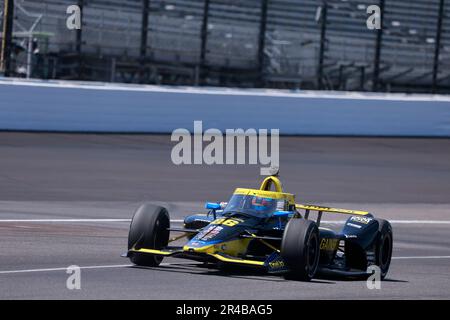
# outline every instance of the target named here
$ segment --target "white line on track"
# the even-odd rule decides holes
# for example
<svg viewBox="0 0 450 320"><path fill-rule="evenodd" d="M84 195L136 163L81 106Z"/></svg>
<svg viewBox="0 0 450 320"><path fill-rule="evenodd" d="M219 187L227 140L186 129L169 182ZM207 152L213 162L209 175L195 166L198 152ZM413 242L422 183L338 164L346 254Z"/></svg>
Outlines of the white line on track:
<svg viewBox="0 0 450 320"><path fill-rule="evenodd" d="M404 257L392 257L392 259L450 259L450 256L406 256Z"/></svg>
<svg viewBox="0 0 450 320"><path fill-rule="evenodd" d="M88 218L84 219L0 219L0 223L7 223L30 222L59 222L63 223L68 222L130 222L132 219L112 219L104 218L106 219L98 218L100 219L92 218ZM397 224L450 224L450 220L389 220L390 223ZM342 224L346 221L327 220L322 220L322 223L337 224ZM177 223L181 223L185 220L181 219L173 219L169 222Z"/></svg>
<svg viewBox="0 0 450 320"><path fill-rule="evenodd" d="M67 219L0 219L0 223L13 223L28 222L32 223L46 222L64 223L68 223L98 222L130 222L132 219L119 219L97 218L71 219ZM450 224L450 220L389 220L390 223L395 224ZM341 221L323 220L322 223L333 224L344 224L346 221ZM185 220L181 219L172 219L171 222L174 223L181 223Z"/></svg>
<svg viewBox="0 0 450 320"><path fill-rule="evenodd" d="M68 267L61 267L57 268L50 268L34 269L14 270L10 270L0 271L0 275L3 274L11 274L26 273L43 272L62 271L66 271ZM132 267L135 265L129 264L121 264L119 265L108 265L86 266L81 266L80 269L98 269L119 268L123 268ZM450 256L401 256L399 257L393 257L391 258L397 260L410 259L450 259ZM189 264L191 265L196 263L191 261L191 262L164 263L161 263L160 266L183 265L183 264L187 265Z"/></svg>
<svg viewBox="0 0 450 320"><path fill-rule="evenodd" d="M448 220L389 220L391 223L396 224L450 224L450 221Z"/></svg>
<svg viewBox="0 0 450 320"><path fill-rule="evenodd" d="M450 224L450 220L387 220L392 224ZM344 221L321 221L321 223L336 224L343 224L346 222Z"/></svg>
<svg viewBox="0 0 450 320"><path fill-rule="evenodd" d="M60 267L58 268L48 268L36 269L14 270L8 270L0 271L0 275L3 274L29 273L38 272L64 271L66 271L68 267ZM121 264L119 265L108 265L86 266L81 266L80 269L96 269L117 268L121 268L132 267L136 265L130 264ZM196 264L194 263L196 262L192 261L191 262L187 262L167 263L161 263L160 266L180 265L187 264Z"/></svg>
<svg viewBox="0 0 450 320"><path fill-rule="evenodd" d="M129 222L132 220L130 219L100 219L90 218L88 219L2 219L1 218L0 223L10 223L31 222L59 222L63 223L78 222Z"/></svg>
<svg viewBox="0 0 450 320"><path fill-rule="evenodd" d="M63 267L59 268L52 268L34 269L16 270L12 270L0 271L0 274L24 273L39 272L60 271L66 271L68 267ZM114 265L94 266L88 266L80 267L80 269L89 269L110 268L122 268L132 266L131 264L126 264L128 265Z"/></svg>

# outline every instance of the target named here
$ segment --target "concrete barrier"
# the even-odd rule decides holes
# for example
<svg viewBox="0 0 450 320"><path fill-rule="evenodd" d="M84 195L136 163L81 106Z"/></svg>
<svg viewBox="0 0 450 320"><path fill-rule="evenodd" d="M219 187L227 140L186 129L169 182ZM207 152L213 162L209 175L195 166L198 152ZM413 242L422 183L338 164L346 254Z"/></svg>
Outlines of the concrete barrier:
<svg viewBox="0 0 450 320"><path fill-rule="evenodd" d="M450 97L433 95L377 94L338 92L330 92L259 90L150 86L60 81L25 80L1 78L0 83L0 130L88 132L133 132L170 133L177 128L193 129L193 120L203 120L203 129L216 128L223 130L230 128L279 128L282 135L344 135L367 136L450 136Z"/></svg>

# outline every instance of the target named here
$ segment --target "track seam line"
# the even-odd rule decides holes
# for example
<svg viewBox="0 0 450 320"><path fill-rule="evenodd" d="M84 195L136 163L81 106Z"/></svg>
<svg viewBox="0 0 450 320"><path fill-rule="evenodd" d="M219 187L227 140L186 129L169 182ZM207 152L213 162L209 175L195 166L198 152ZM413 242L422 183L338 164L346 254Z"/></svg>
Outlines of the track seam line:
<svg viewBox="0 0 450 320"><path fill-rule="evenodd" d="M35 269L13 270L6 270L0 271L0 275L3 274L29 273L36 272L42 272L61 271L65 271L69 268L67 267L60 267L56 268L49 268ZM119 265L107 265L85 266L80 266L80 269L97 269L116 268L137 267L139 267L133 264L121 264ZM165 263L161 263L160 266L182 265L185 264L185 265L190 264L195 264L195 262L190 261L192 262L187 262Z"/></svg>
<svg viewBox="0 0 450 320"><path fill-rule="evenodd" d="M67 219L0 219L0 223L8 223L41 222L59 222L63 223L76 222L131 222L131 219L94 218L76 219L72 219ZM450 220L389 220L390 223L395 224L450 224ZM322 223L329 224L344 224L346 221L339 221L323 220ZM182 219L172 219L171 222L176 223L181 223L185 221Z"/></svg>
<svg viewBox="0 0 450 320"><path fill-rule="evenodd" d="M88 218L86 219L2 219L1 218L0 223L11 223L30 222L131 222L131 219L110 219L106 218L104 219Z"/></svg>
<svg viewBox="0 0 450 320"><path fill-rule="evenodd" d="M406 259L450 259L450 256L407 256L401 257L401 256L399 257L393 257L391 258L397 260Z"/></svg>
<svg viewBox="0 0 450 320"><path fill-rule="evenodd" d="M69 267L61 267L57 268L50 268L36 269L14 270L8 270L0 271L0 275L3 274L13 274L24 273L41 272L62 271L66 271ZM99 269L116 268L120 268L133 267L136 265L130 264L122 264L120 265L108 265L86 266L81 266L80 269ZM450 259L450 256L402 256L398 257L392 257L393 260L412 259ZM161 262L160 266L183 265L183 264L187 265L191 265L196 263L191 261L192 262L162 263Z"/></svg>

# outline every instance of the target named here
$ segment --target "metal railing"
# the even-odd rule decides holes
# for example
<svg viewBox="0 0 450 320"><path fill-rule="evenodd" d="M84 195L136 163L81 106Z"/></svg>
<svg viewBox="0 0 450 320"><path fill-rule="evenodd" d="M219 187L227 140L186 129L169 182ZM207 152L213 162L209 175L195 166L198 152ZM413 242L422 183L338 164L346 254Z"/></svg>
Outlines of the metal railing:
<svg viewBox="0 0 450 320"><path fill-rule="evenodd" d="M290 87L289 83L295 83L294 87L337 89L352 87L358 90L407 90L410 85L420 85L427 91L450 91L450 38L442 31L449 27L450 6L445 6L443 0L418 0L413 2L404 0L349 0L344 2L335 0L254 0L232 1L210 0L77 0L82 4L83 24L77 35L64 29L66 14L61 9L71 1L59 0L15 0L16 6L23 15L35 19L31 26L23 27L19 18L14 21L14 39L24 42L26 57L23 63L26 67L25 77L43 77L39 72L32 72L35 63L47 63L50 56L55 62L49 76L97 80L91 77L112 80L132 79L137 82L156 81L177 84L199 84ZM365 23L367 16L366 7L375 2L382 7L383 29L379 31L366 29ZM33 47L37 43L51 50L41 50L37 55ZM153 77L140 76L150 70L162 73ZM101 59L109 62L95 68ZM43 70L41 65L34 70ZM126 76L117 76L121 72Z"/></svg>

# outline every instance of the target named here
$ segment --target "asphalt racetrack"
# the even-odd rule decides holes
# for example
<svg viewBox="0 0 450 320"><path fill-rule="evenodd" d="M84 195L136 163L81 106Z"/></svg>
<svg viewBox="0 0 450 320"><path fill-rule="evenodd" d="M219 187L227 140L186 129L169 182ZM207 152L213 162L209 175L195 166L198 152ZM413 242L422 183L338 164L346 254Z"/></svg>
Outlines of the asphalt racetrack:
<svg viewBox="0 0 450 320"><path fill-rule="evenodd" d="M242 270L218 270L185 260L167 258L158 269L132 267L127 259L119 257L126 249L129 220L140 202L149 201L167 206L174 226L179 225L184 215L203 211L204 201L226 201L235 187L258 187L260 182L259 167L254 165L177 166L171 163L170 152L175 143L170 141L170 136L148 135L108 135L21 133L1 132L0 138L0 299L292 299L450 299L450 139L344 138L282 137L280 141L280 168L285 190L296 194L297 202L330 205L353 209L367 209L377 216L391 220L394 231L394 253L390 271L380 290L367 288L365 281L348 281L332 279L317 279L308 283L285 280L281 277ZM81 290L68 290L66 268L71 265L81 266ZM336 226L341 216L325 216L324 220Z"/></svg>

